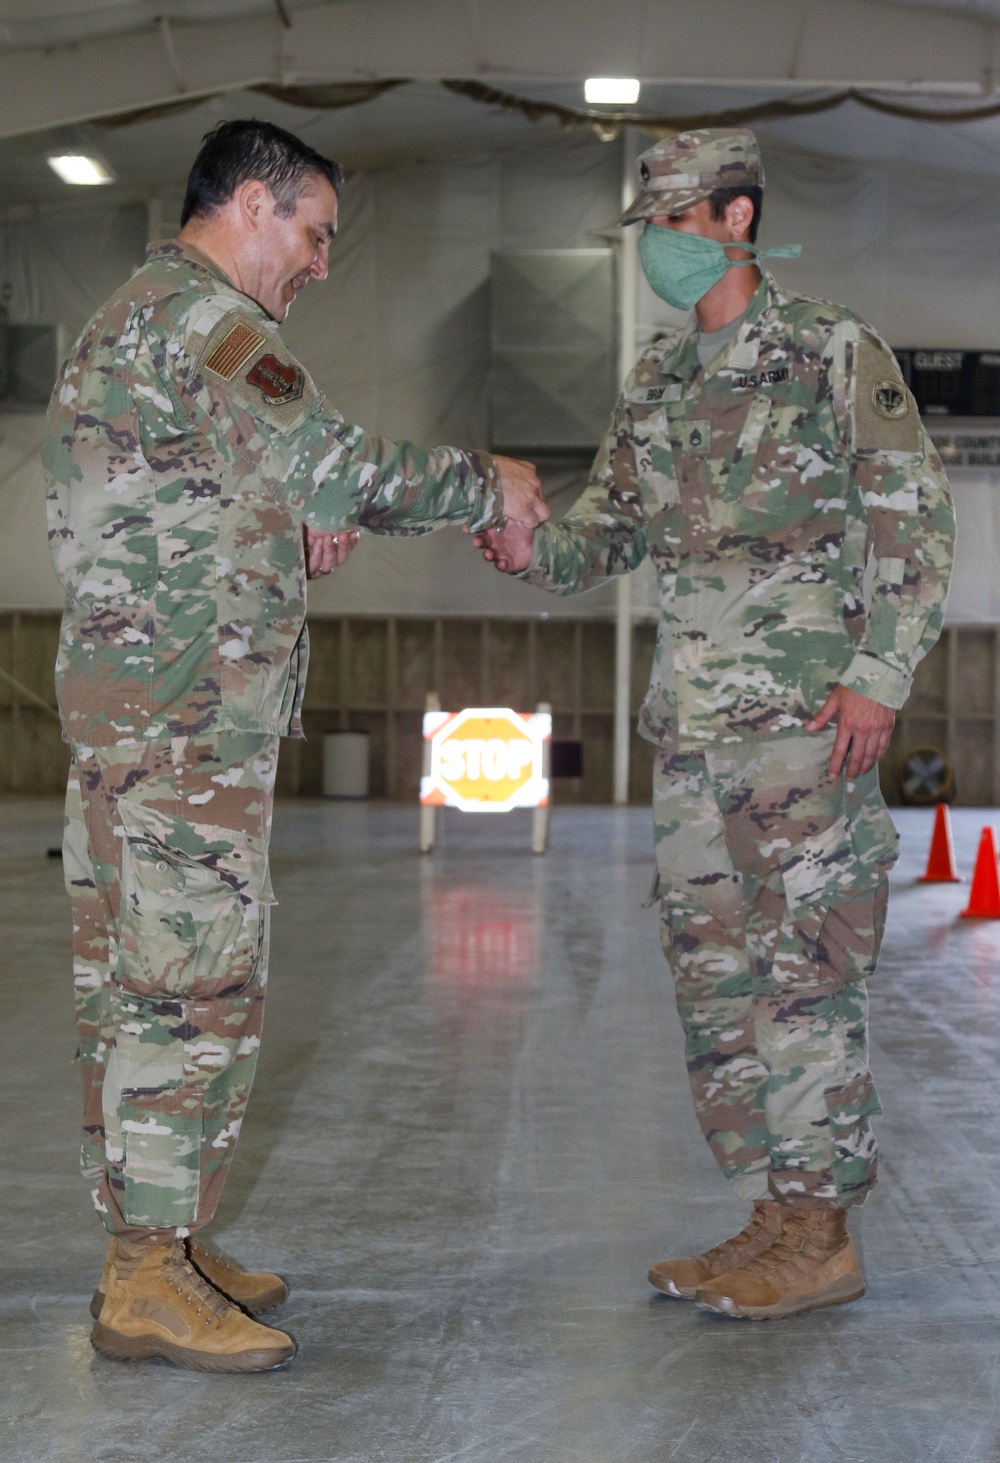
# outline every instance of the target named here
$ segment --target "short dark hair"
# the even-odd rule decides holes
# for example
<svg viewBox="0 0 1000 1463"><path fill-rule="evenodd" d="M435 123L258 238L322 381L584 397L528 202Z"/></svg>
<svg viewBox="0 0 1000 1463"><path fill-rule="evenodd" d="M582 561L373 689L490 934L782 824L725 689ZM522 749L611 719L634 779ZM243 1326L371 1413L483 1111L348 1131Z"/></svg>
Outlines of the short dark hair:
<svg viewBox="0 0 1000 1463"><path fill-rule="evenodd" d="M712 219L717 221L722 219L729 204L739 197L747 197L753 205L753 212L749 232L749 242L756 243L763 202L763 188L759 185L748 185L741 187L727 187L715 189L709 196L710 211Z"/></svg>
<svg viewBox="0 0 1000 1463"><path fill-rule="evenodd" d="M290 132L265 121L250 119L222 122L206 134L189 175L181 217L182 228L192 217L206 217L230 200L238 187L248 180L259 180L266 184L276 201L278 216L288 217L294 213L308 174L318 174L326 178L339 195L344 179L343 170L339 164L323 156Z"/></svg>

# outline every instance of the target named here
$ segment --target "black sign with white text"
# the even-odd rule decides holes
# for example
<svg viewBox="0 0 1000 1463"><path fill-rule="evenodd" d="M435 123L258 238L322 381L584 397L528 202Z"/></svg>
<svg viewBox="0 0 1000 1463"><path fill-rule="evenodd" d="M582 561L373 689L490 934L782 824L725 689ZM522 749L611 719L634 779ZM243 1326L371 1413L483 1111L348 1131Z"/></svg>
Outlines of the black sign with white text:
<svg viewBox="0 0 1000 1463"><path fill-rule="evenodd" d="M893 348L904 377L914 396L921 414L927 418L942 417L1000 417L1000 351L972 351L936 348Z"/></svg>

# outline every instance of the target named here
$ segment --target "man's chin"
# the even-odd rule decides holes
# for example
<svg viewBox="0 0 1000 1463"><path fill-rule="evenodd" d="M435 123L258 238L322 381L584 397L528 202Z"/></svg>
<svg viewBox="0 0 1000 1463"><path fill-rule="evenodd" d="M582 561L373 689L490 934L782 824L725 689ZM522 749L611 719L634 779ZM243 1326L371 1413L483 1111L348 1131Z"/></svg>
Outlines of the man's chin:
<svg viewBox="0 0 1000 1463"><path fill-rule="evenodd" d="M286 318L292 306L296 301L300 290L291 284L288 288L292 291L287 297L283 296L282 304L283 314L280 319Z"/></svg>
<svg viewBox="0 0 1000 1463"><path fill-rule="evenodd" d="M264 309L271 319L280 325L287 317L290 309L295 297L288 300L283 298L272 303L264 304Z"/></svg>

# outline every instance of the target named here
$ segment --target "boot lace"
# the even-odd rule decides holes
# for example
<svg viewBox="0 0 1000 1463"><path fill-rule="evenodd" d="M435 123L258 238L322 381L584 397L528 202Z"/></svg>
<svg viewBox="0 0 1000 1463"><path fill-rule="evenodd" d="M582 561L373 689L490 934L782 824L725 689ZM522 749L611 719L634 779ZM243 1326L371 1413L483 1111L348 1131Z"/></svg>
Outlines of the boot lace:
<svg viewBox="0 0 1000 1463"><path fill-rule="evenodd" d="M828 1258L832 1252L831 1246L824 1243L823 1221L809 1212L789 1215L772 1245L745 1263L744 1271L768 1278L776 1271L793 1271L805 1273Z"/></svg>
<svg viewBox="0 0 1000 1463"><path fill-rule="evenodd" d="M196 1266L199 1259L213 1264L224 1271L236 1274L240 1268L221 1251L214 1248L210 1250L204 1245L191 1238L188 1242L188 1257Z"/></svg>
<svg viewBox="0 0 1000 1463"><path fill-rule="evenodd" d="M757 1239L760 1232L766 1225L768 1216L763 1204L757 1202L746 1226L736 1235L724 1241L701 1255L701 1261L714 1265L742 1254L746 1247Z"/></svg>
<svg viewBox="0 0 1000 1463"><path fill-rule="evenodd" d="M178 1244L165 1267L168 1280L179 1296L195 1309L195 1314L202 1317L206 1325L219 1324L231 1308L225 1297L205 1280L188 1260L182 1244Z"/></svg>

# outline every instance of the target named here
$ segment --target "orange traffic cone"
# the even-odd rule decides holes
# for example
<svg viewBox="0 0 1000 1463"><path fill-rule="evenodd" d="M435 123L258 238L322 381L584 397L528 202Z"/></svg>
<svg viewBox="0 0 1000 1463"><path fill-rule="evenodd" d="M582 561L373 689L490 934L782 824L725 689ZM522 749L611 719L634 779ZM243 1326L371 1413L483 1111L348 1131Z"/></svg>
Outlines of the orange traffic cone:
<svg viewBox="0 0 1000 1463"><path fill-rule="evenodd" d="M985 827L982 831L972 882L968 907L962 911L962 917L983 918L1000 918L1000 876L998 872L998 857L995 833L993 827Z"/></svg>
<svg viewBox="0 0 1000 1463"><path fill-rule="evenodd" d="M936 809L935 819L926 872L919 878L918 882L962 882L956 867L948 805L939 802Z"/></svg>

